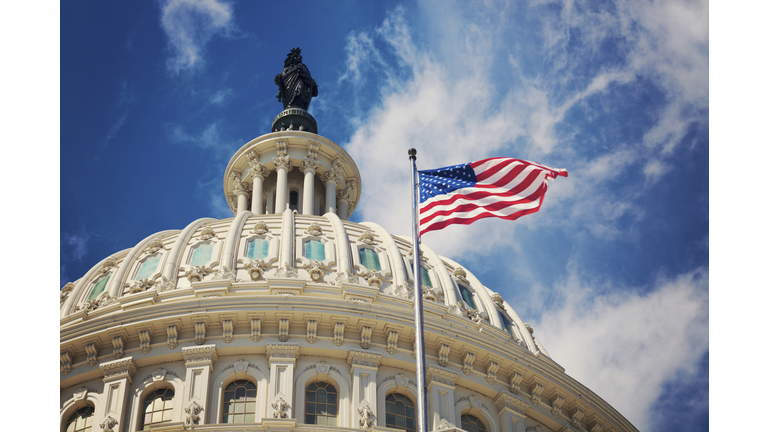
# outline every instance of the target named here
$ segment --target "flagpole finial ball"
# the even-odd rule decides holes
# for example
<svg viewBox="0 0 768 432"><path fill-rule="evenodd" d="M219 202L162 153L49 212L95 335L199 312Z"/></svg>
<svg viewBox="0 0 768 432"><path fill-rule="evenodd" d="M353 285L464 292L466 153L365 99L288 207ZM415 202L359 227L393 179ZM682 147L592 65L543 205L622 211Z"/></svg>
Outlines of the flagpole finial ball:
<svg viewBox="0 0 768 432"><path fill-rule="evenodd" d="M408 151L409 158L414 159L416 159L416 155L417 153L416 149L412 148L411 147Z"/></svg>

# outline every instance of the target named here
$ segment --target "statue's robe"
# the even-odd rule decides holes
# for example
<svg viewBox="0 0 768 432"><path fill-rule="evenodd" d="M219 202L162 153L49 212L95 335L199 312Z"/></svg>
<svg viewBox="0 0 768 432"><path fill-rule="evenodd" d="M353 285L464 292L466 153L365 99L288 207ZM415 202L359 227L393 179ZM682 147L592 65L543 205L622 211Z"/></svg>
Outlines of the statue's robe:
<svg viewBox="0 0 768 432"><path fill-rule="evenodd" d="M317 96L317 87L315 82L312 78L308 69L303 63L289 65L284 68L282 74L283 91L282 98L285 109L292 107L308 109L312 97Z"/></svg>

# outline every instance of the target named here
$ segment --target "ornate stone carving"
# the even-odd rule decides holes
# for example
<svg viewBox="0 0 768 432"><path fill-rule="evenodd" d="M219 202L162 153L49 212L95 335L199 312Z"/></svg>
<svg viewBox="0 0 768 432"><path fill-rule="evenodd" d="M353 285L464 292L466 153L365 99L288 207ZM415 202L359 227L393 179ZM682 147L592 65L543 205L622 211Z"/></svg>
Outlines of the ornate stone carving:
<svg viewBox="0 0 768 432"><path fill-rule="evenodd" d="M211 363L215 362L218 358L217 350L215 345L205 345L207 346L193 347L182 347L182 353L186 363L210 362Z"/></svg>
<svg viewBox="0 0 768 432"><path fill-rule="evenodd" d="M317 161L313 158L309 157L307 157L303 159L300 167L300 171L304 174L306 170L311 170L314 172L316 172L318 165Z"/></svg>
<svg viewBox="0 0 768 432"><path fill-rule="evenodd" d="M160 250L164 250L163 243L163 241L159 238L153 238L150 242L147 248L146 253L151 254L159 251Z"/></svg>
<svg viewBox="0 0 768 432"><path fill-rule="evenodd" d="M268 359L269 358L282 358L295 359L299 357L300 346L298 345L271 344L267 344L266 349Z"/></svg>
<svg viewBox="0 0 768 432"><path fill-rule="evenodd" d="M345 271L343 272L338 272L335 281L335 285L340 286L345 283L356 284L358 283L358 277L350 272Z"/></svg>
<svg viewBox="0 0 768 432"><path fill-rule="evenodd" d="M204 226L202 229L200 236L203 241L208 240L212 238L214 238L218 239L212 227L208 226Z"/></svg>
<svg viewBox="0 0 768 432"><path fill-rule="evenodd" d="M500 410L504 408L508 408L519 413L520 414L524 414L526 409L530 406L526 402L516 397L503 392L500 392L494 400L494 403L498 408Z"/></svg>
<svg viewBox="0 0 768 432"><path fill-rule="evenodd" d="M473 371L473 363L475 359L475 354L469 352L464 353L463 362L462 372L466 375L471 375Z"/></svg>
<svg viewBox="0 0 768 432"><path fill-rule="evenodd" d="M245 268L249 275L251 279L255 281L262 277L268 265L262 260L249 260L249 261Z"/></svg>
<svg viewBox="0 0 768 432"><path fill-rule="evenodd" d="M115 359L119 359L123 357L124 354L123 351L124 346L122 336L114 336L113 338L112 336L113 355Z"/></svg>
<svg viewBox="0 0 768 432"><path fill-rule="evenodd" d="M345 189L340 189L336 191L336 197L338 202L345 201L348 203L348 199L349 195L348 191Z"/></svg>
<svg viewBox="0 0 768 432"><path fill-rule="evenodd" d="M352 350L350 350L346 360L348 365L353 366L363 366L367 367L378 368L381 361L382 355L376 353Z"/></svg>
<svg viewBox="0 0 768 432"><path fill-rule="evenodd" d="M262 179L266 179L268 171L260 162L252 159L249 163L250 168L248 173L252 179L258 177Z"/></svg>
<svg viewBox="0 0 768 432"><path fill-rule="evenodd" d="M197 345L201 345L205 343L205 335L206 329L205 322L197 322L194 324L195 330L195 342Z"/></svg>
<svg viewBox="0 0 768 432"><path fill-rule="evenodd" d="M491 294L491 298L493 301L500 309L505 310L504 301L500 294L496 293Z"/></svg>
<svg viewBox="0 0 768 432"><path fill-rule="evenodd" d="M100 424L101 429L103 429L103 432L114 432L115 425L116 427L118 423L118 421L117 420L110 416L106 416L108 417Z"/></svg>
<svg viewBox="0 0 768 432"><path fill-rule="evenodd" d="M368 270L360 274L370 287L371 286L378 288L383 284L383 279L380 273L374 270Z"/></svg>
<svg viewBox="0 0 768 432"><path fill-rule="evenodd" d="M252 230L253 233L260 234L264 234L269 232L269 230L267 224L262 220L258 220L260 221L257 221Z"/></svg>
<svg viewBox="0 0 768 432"><path fill-rule="evenodd" d="M185 421L185 427L195 426L200 424L201 418L200 413L205 409L195 401L192 401L189 406L184 410L187 414Z"/></svg>
<svg viewBox="0 0 768 432"><path fill-rule="evenodd" d="M323 264L318 261L314 261L305 266L312 280L317 281L323 277L325 272Z"/></svg>
<svg viewBox="0 0 768 432"><path fill-rule="evenodd" d="M452 423L445 419L441 419L440 423L439 424L436 429L437 430L445 430L457 427Z"/></svg>
<svg viewBox="0 0 768 432"><path fill-rule="evenodd" d="M359 241L367 245L374 245L375 243L373 231L367 230L358 237L358 241Z"/></svg>
<svg viewBox="0 0 768 432"><path fill-rule="evenodd" d="M313 236L322 236L323 230L322 232L322 228L318 223L314 222L310 224L306 231L306 234Z"/></svg>
<svg viewBox="0 0 768 432"><path fill-rule="evenodd" d="M568 426L564 426L557 432L576 432L575 430Z"/></svg>
<svg viewBox="0 0 768 432"><path fill-rule="evenodd" d="M326 184L330 181L334 182L337 185L341 183L341 181L339 175L335 172L331 170L329 170L320 175L320 177L323 183Z"/></svg>
<svg viewBox="0 0 768 432"><path fill-rule="evenodd" d="M230 280L234 282L238 282L235 271L228 269L226 265L221 265L219 270L215 271L214 275L212 279L215 280Z"/></svg>
<svg viewBox="0 0 768 432"><path fill-rule="evenodd" d="M281 397L271 404L274 410L273 414L273 418L287 418L288 414L288 410L291 406Z"/></svg>
<svg viewBox="0 0 768 432"><path fill-rule="evenodd" d="M309 141L307 145L307 156L311 159L316 159L318 156L318 152L320 148L320 144L315 142L314 142Z"/></svg>
<svg viewBox="0 0 768 432"><path fill-rule="evenodd" d="M544 389L543 385L536 383L535 382L531 388L531 402L534 406L538 406L541 401L541 393L542 393Z"/></svg>
<svg viewBox="0 0 768 432"><path fill-rule="evenodd" d="M392 293L392 295L393 295L409 300L413 299L413 291L412 287L403 285L397 285L394 289Z"/></svg>
<svg viewBox="0 0 768 432"><path fill-rule="evenodd" d="M575 427L577 430L581 428L583 428L582 421L583 418L585 414L580 408L576 407L572 410L571 415L572 419L571 420L571 425Z"/></svg>
<svg viewBox="0 0 768 432"><path fill-rule="evenodd" d="M386 351L391 355L395 354L397 351L397 342L399 334L398 332L390 330L388 333L387 340L387 346Z"/></svg>
<svg viewBox="0 0 768 432"><path fill-rule="evenodd" d="M345 165L345 161L341 158L343 157L336 155L332 161L333 171L339 173L343 172L343 168Z"/></svg>
<svg viewBox="0 0 768 432"><path fill-rule="evenodd" d="M71 282L69 282L61 289L60 294L60 304L64 304L63 303L74 288L75 284Z"/></svg>
<svg viewBox="0 0 768 432"><path fill-rule="evenodd" d="M441 345L438 350L438 363L441 367L445 367L448 363L448 358L451 348L451 346L446 344L441 344Z"/></svg>
<svg viewBox="0 0 768 432"><path fill-rule="evenodd" d="M107 258L104 262L100 270L99 271L99 275L107 273L117 268L118 264L117 260L113 258Z"/></svg>
<svg viewBox="0 0 768 432"><path fill-rule="evenodd" d="M261 338L261 319L254 318L252 319L251 320L251 340L254 342L258 342Z"/></svg>
<svg viewBox="0 0 768 432"><path fill-rule="evenodd" d="M526 432L546 432L544 428L543 427L539 425L534 425L536 426L529 426L526 428Z"/></svg>
<svg viewBox="0 0 768 432"><path fill-rule="evenodd" d="M510 384L509 388L511 393L515 395L519 393L520 389L520 384L523 378L523 375L517 372L513 372L511 376L510 377Z"/></svg>
<svg viewBox="0 0 768 432"><path fill-rule="evenodd" d="M298 277L298 273L296 269L292 267L287 263L284 264L284 265L278 268L275 274L278 277L287 278L291 277L294 278Z"/></svg>
<svg viewBox="0 0 768 432"><path fill-rule="evenodd" d="M552 411L551 409L551 411L554 417L557 418L562 414L562 406L565 401L565 399L560 395L556 394L551 400Z"/></svg>
<svg viewBox="0 0 768 432"><path fill-rule="evenodd" d="M95 343L90 343L85 345L86 359L88 365L92 367L97 364L97 348Z"/></svg>
<svg viewBox="0 0 768 432"><path fill-rule="evenodd" d="M222 320L223 334L223 341L226 343L230 343L234 340L233 335L233 320L228 319L226 320Z"/></svg>
<svg viewBox="0 0 768 432"><path fill-rule="evenodd" d="M316 342L317 340L317 320L308 320L307 323L306 333L306 338L307 342L311 344Z"/></svg>
<svg viewBox="0 0 768 432"><path fill-rule="evenodd" d="M285 142L277 142L277 156L273 157L273 159L276 168L285 168L289 173L292 168L290 155L287 154L287 147Z"/></svg>
<svg viewBox="0 0 768 432"><path fill-rule="evenodd" d="M233 191L235 196L237 196L241 194L245 194L248 195L252 188L250 183L244 182L237 179L233 181L234 189Z"/></svg>
<svg viewBox="0 0 768 432"><path fill-rule="evenodd" d="M150 352L151 348L151 338L150 334L148 330L143 330L138 333L140 344L140 349L142 353L146 354Z"/></svg>
<svg viewBox="0 0 768 432"><path fill-rule="evenodd" d="M358 408L358 412L361 418L360 417L359 423L361 428L368 429L372 426L375 418L375 416L373 412L367 403L365 406Z"/></svg>
<svg viewBox="0 0 768 432"><path fill-rule="evenodd" d="M457 267L454 271L454 275L458 280L467 284L469 284L468 280L466 278L467 275L465 270L461 267Z"/></svg>
<svg viewBox="0 0 768 432"><path fill-rule="evenodd" d="M337 322L334 326L334 336L333 342L336 346L340 346L343 344L344 340L344 330L345 324L343 323Z"/></svg>
<svg viewBox="0 0 768 432"><path fill-rule="evenodd" d="M104 376L103 380L105 381L127 377L131 377L137 372L137 366L132 357L128 357L118 360L116 360L101 364L100 368Z"/></svg>
<svg viewBox="0 0 768 432"><path fill-rule="evenodd" d="M174 324L173 326L168 326L166 327L167 337L167 346L168 344L169 349L174 349L178 346L177 337L177 328Z"/></svg>
<svg viewBox="0 0 768 432"><path fill-rule="evenodd" d="M129 294L133 294L143 292L153 288L154 282L149 279L142 279L133 282L132 284L126 284L125 286L129 287Z"/></svg>
<svg viewBox="0 0 768 432"><path fill-rule="evenodd" d="M590 432L601 432L603 428L601 423L600 423L596 421L592 421L589 425L588 430Z"/></svg>
<svg viewBox="0 0 768 432"><path fill-rule="evenodd" d="M95 299L88 301L77 306L76 311L83 311L87 317L91 312L95 312L98 308L107 306L118 302L116 299L111 297L108 293L104 292Z"/></svg>
<svg viewBox="0 0 768 432"><path fill-rule="evenodd" d="M453 386L456 380L460 376L456 373L442 369L437 368L433 366L429 366L427 369L427 383L432 382L436 382L451 386Z"/></svg>
<svg viewBox="0 0 768 432"><path fill-rule="evenodd" d="M427 286L422 286L422 296L424 300L428 300L437 301L437 296L434 290L431 288Z"/></svg>
<svg viewBox="0 0 768 432"><path fill-rule="evenodd" d="M73 358L73 354L68 351L60 353L60 370L63 374L67 375L71 372L72 368L71 367Z"/></svg>
<svg viewBox="0 0 768 432"><path fill-rule="evenodd" d="M173 281L169 280L164 276L162 276L154 282L153 288L158 292L162 292L171 290L175 287Z"/></svg>
<svg viewBox="0 0 768 432"><path fill-rule="evenodd" d="M493 385L496 381L497 380L497 376L496 374L499 368L499 364L495 362L491 361L488 366L487 370L486 381L490 384L488 385Z"/></svg>
<svg viewBox="0 0 768 432"><path fill-rule="evenodd" d="M484 320L488 321L488 317L487 313L483 311L479 312L471 307L468 307L464 310L466 310L467 317L476 323L480 323Z"/></svg>
<svg viewBox="0 0 768 432"><path fill-rule="evenodd" d="M289 332L290 320L286 318L281 318L283 319L279 319L278 328L278 337L279 341L284 342L289 339Z"/></svg>
<svg viewBox="0 0 768 432"><path fill-rule="evenodd" d="M368 326L363 326L361 330L360 336L361 340L360 344L363 349L369 349L370 347L371 341L372 327Z"/></svg>
<svg viewBox="0 0 768 432"><path fill-rule="evenodd" d="M203 265L199 266L193 266L186 271L185 276L189 281L190 283L202 281L205 276L211 271Z"/></svg>

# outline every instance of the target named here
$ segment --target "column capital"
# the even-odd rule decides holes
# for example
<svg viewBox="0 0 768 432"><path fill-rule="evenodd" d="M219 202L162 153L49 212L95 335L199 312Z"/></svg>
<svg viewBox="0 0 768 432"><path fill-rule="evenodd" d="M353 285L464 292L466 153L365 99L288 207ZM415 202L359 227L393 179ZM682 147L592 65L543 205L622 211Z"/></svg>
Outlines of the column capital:
<svg viewBox="0 0 768 432"><path fill-rule="evenodd" d="M360 367L378 369L381 361L382 355L377 353L349 350L346 361L352 368L352 372L353 374L356 367Z"/></svg>
<svg viewBox="0 0 768 432"><path fill-rule="evenodd" d="M316 173L318 165L317 161L313 158L309 157L305 157L302 161L300 168L300 172L304 173L308 170L313 171L311 172Z"/></svg>
<svg viewBox="0 0 768 432"><path fill-rule="evenodd" d="M506 410L512 410L514 415L525 417L524 413L529 406L529 404L520 398L511 394L504 392L500 392L494 399L494 403L499 409L500 413Z"/></svg>
<svg viewBox="0 0 768 432"><path fill-rule="evenodd" d="M258 177L264 180L268 174L268 171L266 167L262 165L258 160L252 160L248 162L250 166L249 174L252 179Z"/></svg>
<svg viewBox="0 0 768 432"><path fill-rule="evenodd" d="M288 154L280 155L273 157L276 169L284 168L288 173L293 168L291 165L291 157Z"/></svg>
<svg viewBox="0 0 768 432"><path fill-rule="evenodd" d="M347 189L338 189L336 193L337 201L337 202L344 201L348 203L349 201L349 190Z"/></svg>
<svg viewBox="0 0 768 432"><path fill-rule="evenodd" d="M103 381L107 382L128 377L129 384L133 381L131 379L137 370L137 366L132 357L125 357L118 360L102 363L99 366L103 374Z"/></svg>
<svg viewBox="0 0 768 432"><path fill-rule="evenodd" d="M434 382L453 387L456 380L460 376L457 373L442 369L433 366L429 366L426 371L427 379L427 384L430 384Z"/></svg>
<svg viewBox="0 0 768 432"><path fill-rule="evenodd" d="M251 184L246 182L243 182L238 180L234 180L233 185L234 183L234 191L233 191L235 196L239 196L241 194L248 194L248 193L251 189Z"/></svg>
<svg viewBox="0 0 768 432"><path fill-rule="evenodd" d="M326 184L329 182L333 182L335 184L340 184L340 178L336 172L330 170L320 175L321 180Z"/></svg>
<svg viewBox="0 0 768 432"><path fill-rule="evenodd" d="M216 346L213 344L209 345L204 345L193 347L183 347L182 352L187 366L195 364L208 364L212 366L217 359L218 358Z"/></svg>
<svg viewBox="0 0 768 432"><path fill-rule="evenodd" d="M272 360L279 360L296 362L294 361L299 358L300 346L292 344L266 344L266 353L271 366Z"/></svg>

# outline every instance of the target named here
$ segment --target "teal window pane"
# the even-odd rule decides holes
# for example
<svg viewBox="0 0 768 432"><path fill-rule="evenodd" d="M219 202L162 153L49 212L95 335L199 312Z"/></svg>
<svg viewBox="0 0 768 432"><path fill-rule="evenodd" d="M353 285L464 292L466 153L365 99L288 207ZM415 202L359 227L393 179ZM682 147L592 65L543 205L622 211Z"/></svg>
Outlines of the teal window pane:
<svg viewBox="0 0 768 432"><path fill-rule="evenodd" d="M514 334L512 328L512 322L507 318L505 314L500 312L499 314L503 323L504 327L512 334Z"/></svg>
<svg viewBox="0 0 768 432"><path fill-rule="evenodd" d="M472 308L477 310L477 307L475 303L473 294L470 292L468 288L460 284L459 285L459 289L462 299Z"/></svg>
<svg viewBox="0 0 768 432"><path fill-rule="evenodd" d="M145 279L151 276L155 271L159 263L161 256L157 254L156 256L150 257L143 262L135 279Z"/></svg>
<svg viewBox="0 0 768 432"><path fill-rule="evenodd" d="M109 281L110 275L107 275L97 282L87 300L92 300L96 298L97 296L103 292L106 286L108 281Z"/></svg>
<svg viewBox="0 0 768 432"><path fill-rule="evenodd" d="M321 241L317 240L310 240L305 243L305 257L312 261L325 261L325 245Z"/></svg>
<svg viewBox="0 0 768 432"><path fill-rule="evenodd" d="M379 258L378 254L374 251L370 249L359 249L359 256L361 264L370 270L380 271L381 267Z"/></svg>
<svg viewBox="0 0 768 432"><path fill-rule="evenodd" d="M190 265L194 266L203 265L207 263L211 258L213 249L213 245L209 243L205 243L199 245L194 249L191 260Z"/></svg>
<svg viewBox="0 0 768 432"><path fill-rule="evenodd" d="M421 275L421 285L433 288L433 286L427 270L427 269L422 266L420 271Z"/></svg>
<svg viewBox="0 0 768 432"><path fill-rule="evenodd" d="M247 257L252 260L265 258L268 256L269 248L269 242L265 239L258 238L248 241L247 248Z"/></svg>

